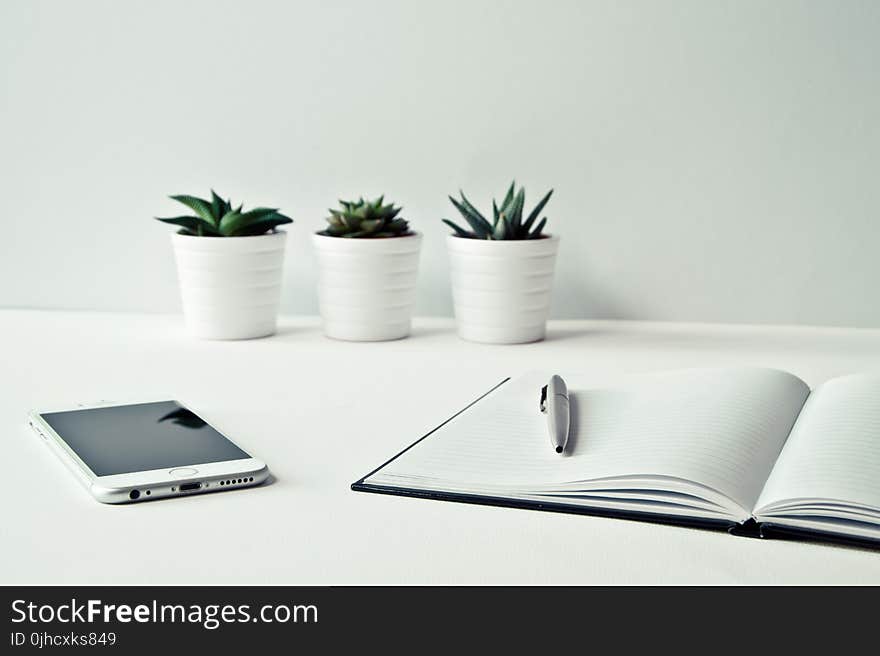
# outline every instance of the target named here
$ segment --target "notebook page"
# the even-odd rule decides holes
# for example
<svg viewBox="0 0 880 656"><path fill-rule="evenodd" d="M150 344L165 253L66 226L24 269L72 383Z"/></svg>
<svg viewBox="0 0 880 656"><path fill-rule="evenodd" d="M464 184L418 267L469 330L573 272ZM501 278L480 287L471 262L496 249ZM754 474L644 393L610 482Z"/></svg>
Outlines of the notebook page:
<svg viewBox="0 0 880 656"><path fill-rule="evenodd" d="M820 499L841 501L880 509L880 375L856 375L830 380L814 390L806 404L770 476L757 504L759 511L772 504L795 499Z"/></svg>
<svg viewBox="0 0 880 656"><path fill-rule="evenodd" d="M624 382L604 388L586 376L563 374L569 387L572 416L571 438L564 457L556 454L550 446L545 417L538 410L539 389L549 379L549 373L533 373L511 381L374 474L367 482L406 486L420 481L435 488L450 484L458 489L528 492L555 489L579 481L638 475L680 478L710 487L729 497L746 510L751 509L809 391L801 380L784 372L761 369L732 368L683 371L627 377Z"/></svg>

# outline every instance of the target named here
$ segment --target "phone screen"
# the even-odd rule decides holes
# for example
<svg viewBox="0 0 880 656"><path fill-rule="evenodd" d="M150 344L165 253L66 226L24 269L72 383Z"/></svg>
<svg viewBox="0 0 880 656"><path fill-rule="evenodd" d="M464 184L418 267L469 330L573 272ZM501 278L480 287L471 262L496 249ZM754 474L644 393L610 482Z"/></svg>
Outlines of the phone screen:
<svg viewBox="0 0 880 656"><path fill-rule="evenodd" d="M160 402L86 409L40 414L43 419L97 476L105 476L143 471L250 458L248 454L232 443L193 412L174 401Z"/></svg>

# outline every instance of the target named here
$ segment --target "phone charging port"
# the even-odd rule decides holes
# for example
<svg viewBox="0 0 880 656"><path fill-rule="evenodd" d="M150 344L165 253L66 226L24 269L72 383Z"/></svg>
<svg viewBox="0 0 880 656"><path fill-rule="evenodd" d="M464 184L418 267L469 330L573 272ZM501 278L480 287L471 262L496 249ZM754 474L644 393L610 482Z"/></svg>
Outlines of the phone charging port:
<svg viewBox="0 0 880 656"><path fill-rule="evenodd" d="M197 490L201 488L202 484L198 482L188 483L180 485L179 489L181 492Z"/></svg>

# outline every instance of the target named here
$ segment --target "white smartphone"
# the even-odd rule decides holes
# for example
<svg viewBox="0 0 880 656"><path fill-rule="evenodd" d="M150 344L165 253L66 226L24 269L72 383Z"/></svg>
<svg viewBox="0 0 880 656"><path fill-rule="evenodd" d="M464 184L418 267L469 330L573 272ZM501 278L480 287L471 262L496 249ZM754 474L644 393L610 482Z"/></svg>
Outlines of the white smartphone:
<svg viewBox="0 0 880 656"><path fill-rule="evenodd" d="M262 484L270 474L265 463L253 457L214 428L194 412L178 401L160 401L124 405L100 404L59 411L29 413L29 423L33 430L48 444L98 501L105 503L127 503L210 492L230 490Z"/></svg>

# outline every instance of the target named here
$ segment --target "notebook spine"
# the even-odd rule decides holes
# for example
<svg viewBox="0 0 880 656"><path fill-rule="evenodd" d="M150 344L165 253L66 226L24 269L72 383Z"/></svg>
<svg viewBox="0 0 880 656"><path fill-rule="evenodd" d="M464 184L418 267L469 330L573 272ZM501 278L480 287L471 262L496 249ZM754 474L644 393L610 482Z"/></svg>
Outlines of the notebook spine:
<svg viewBox="0 0 880 656"><path fill-rule="evenodd" d="M739 524L734 525L727 530L729 534L742 537L755 538L762 538L766 537L762 529L762 525L753 518L749 518L749 519Z"/></svg>
<svg viewBox="0 0 880 656"><path fill-rule="evenodd" d="M762 537L773 539L781 539L834 544L876 550L880 549L880 540L846 535L832 532L786 527L766 522L761 524Z"/></svg>

